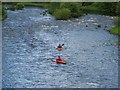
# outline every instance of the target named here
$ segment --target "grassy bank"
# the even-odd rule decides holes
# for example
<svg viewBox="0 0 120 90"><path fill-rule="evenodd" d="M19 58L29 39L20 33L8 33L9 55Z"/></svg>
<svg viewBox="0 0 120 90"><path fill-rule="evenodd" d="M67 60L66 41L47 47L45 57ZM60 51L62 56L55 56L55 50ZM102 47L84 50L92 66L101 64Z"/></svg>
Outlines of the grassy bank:
<svg viewBox="0 0 120 90"><path fill-rule="evenodd" d="M119 17L114 17L114 19L113 20L116 26L110 30L107 31L109 32L116 35L120 35L120 22Z"/></svg>
<svg viewBox="0 0 120 90"><path fill-rule="evenodd" d="M111 33L111 34L120 35L120 26L116 26L110 30L107 31Z"/></svg>

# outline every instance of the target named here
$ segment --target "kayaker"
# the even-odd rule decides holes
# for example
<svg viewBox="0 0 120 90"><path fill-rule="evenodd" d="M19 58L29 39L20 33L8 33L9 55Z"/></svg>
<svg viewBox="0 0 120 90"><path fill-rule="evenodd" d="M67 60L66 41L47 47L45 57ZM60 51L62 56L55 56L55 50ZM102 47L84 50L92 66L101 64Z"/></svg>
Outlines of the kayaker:
<svg viewBox="0 0 120 90"><path fill-rule="evenodd" d="M64 44L61 45L60 43L57 47L57 48L60 52L62 49L62 47Z"/></svg>
<svg viewBox="0 0 120 90"><path fill-rule="evenodd" d="M62 48L62 45L60 43L57 48Z"/></svg>
<svg viewBox="0 0 120 90"><path fill-rule="evenodd" d="M59 55L56 59L57 62L62 61L62 60Z"/></svg>
<svg viewBox="0 0 120 90"><path fill-rule="evenodd" d="M60 57L59 55L55 60L52 60L52 62L55 62L59 64L66 64L66 62L67 58L66 57L63 61Z"/></svg>

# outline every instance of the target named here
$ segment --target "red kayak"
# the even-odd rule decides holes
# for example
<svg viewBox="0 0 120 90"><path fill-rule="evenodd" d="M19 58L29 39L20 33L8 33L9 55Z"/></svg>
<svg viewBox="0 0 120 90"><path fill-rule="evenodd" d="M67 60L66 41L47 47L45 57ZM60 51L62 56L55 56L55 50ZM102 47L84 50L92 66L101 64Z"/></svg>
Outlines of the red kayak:
<svg viewBox="0 0 120 90"><path fill-rule="evenodd" d="M61 52L62 48L57 48L59 52L60 50Z"/></svg>
<svg viewBox="0 0 120 90"><path fill-rule="evenodd" d="M66 64L66 62L62 61L51 60L53 61L51 62L55 62L59 64Z"/></svg>

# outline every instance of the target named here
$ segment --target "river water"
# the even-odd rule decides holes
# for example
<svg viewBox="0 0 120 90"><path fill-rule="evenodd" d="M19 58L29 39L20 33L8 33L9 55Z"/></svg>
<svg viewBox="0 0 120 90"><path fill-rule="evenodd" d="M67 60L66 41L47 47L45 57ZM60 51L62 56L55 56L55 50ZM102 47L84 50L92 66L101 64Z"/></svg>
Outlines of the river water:
<svg viewBox="0 0 120 90"><path fill-rule="evenodd" d="M58 88L62 87L77 88L113 88L118 87L118 47L117 43L118 37L105 31L114 27L113 17L100 15L89 14L85 16L79 17L81 18L71 19L66 21L62 20L55 20L55 18L49 14L43 15L42 13L47 9L30 7L25 7L24 10L12 11L7 10L8 17L3 23L2 35L3 51L2 63L3 77L2 75L3 81L3 88ZM61 65L50 61L56 58L59 54L63 58L68 58L66 65ZM59 43L61 44L65 44L62 51L57 51L56 48ZM97 29L97 25L101 25L101 27Z"/></svg>

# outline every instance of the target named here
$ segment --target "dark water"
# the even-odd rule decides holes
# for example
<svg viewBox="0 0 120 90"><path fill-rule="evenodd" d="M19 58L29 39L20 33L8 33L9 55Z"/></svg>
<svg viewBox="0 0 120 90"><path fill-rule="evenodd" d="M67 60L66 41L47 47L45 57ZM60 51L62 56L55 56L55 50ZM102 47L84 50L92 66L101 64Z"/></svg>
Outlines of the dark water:
<svg viewBox="0 0 120 90"><path fill-rule="evenodd" d="M94 15L89 14L85 16L81 17L77 19L73 19L65 21L63 20L59 21L55 20L53 16L47 14L43 16L41 13L45 11L45 9L29 7L23 9L25 10L15 11L7 11L8 17L3 23L3 32L2 30L3 38L3 63L2 61L3 69L3 84L2 82L4 88L39 88L43 87L43 88L47 87L52 88L60 87L79 88L105 88L105 87L109 88L118 87L118 57L117 36L110 34L105 31L114 27L113 18L108 16ZM68 58L66 65L60 65L50 61L56 58L59 54L63 58ZM60 43L64 43L63 51L58 51L54 48ZM96 29L98 24L102 25L100 28Z"/></svg>

